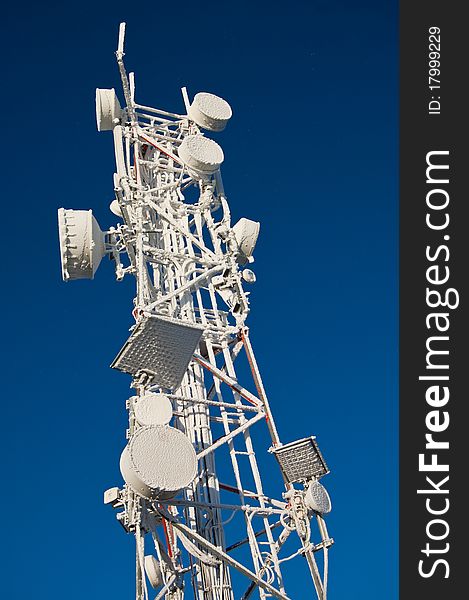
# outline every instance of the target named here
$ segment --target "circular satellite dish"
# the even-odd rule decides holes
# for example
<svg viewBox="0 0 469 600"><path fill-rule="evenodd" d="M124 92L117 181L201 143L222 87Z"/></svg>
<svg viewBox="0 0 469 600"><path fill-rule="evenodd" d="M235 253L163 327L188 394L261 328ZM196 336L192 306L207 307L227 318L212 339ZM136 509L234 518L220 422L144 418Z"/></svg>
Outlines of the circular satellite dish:
<svg viewBox="0 0 469 600"><path fill-rule="evenodd" d="M256 276L254 272L252 270L248 269L244 269L242 272L242 276L244 280L248 283L252 284L256 282Z"/></svg>
<svg viewBox="0 0 469 600"><path fill-rule="evenodd" d="M216 132L221 131L225 128L228 121L232 115L232 110L229 104L223 99L213 94L205 92L201 92L196 94L189 109L189 116L196 124L205 129Z"/></svg>
<svg viewBox="0 0 469 600"><path fill-rule="evenodd" d="M240 254L237 261L242 265L246 263L252 255L257 241L260 229L260 223L246 218L242 218L232 227L239 248Z"/></svg>
<svg viewBox="0 0 469 600"><path fill-rule="evenodd" d="M189 135L185 137L178 150L178 154L185 164L196 172L207 174L211 174L217 171L224 160L224 156L222 148L214 141L199 134L195 135Z"/></svg>
<svg viewBox="0 0 469 600"><path fill-rule="evenodd" d="M153 589L158 589L163 583L163 579L160 564L153 555L145 555L144 558L144 564L145 572L150 583Z"/></svg>
<svg viewBox="0 0 469 600"><path fill-rule="evenodd" d="M66 281L80 279L92 279L103 257L106 253L104 242L104 235L93 215L91 210L75 210L60 208L58 214L59 237L63 280Z"/></svg>
<svg viewBox="0 0 469 600"><path fill-rule="evenodd" d="M111 212L115 215L122 218L122 212L119 203L117 199L115 199L111 202L109 207Z"/></svg>
<svg viewBox="0 0 469 600"><path fill-rule="evenodd" d="M316 480L313 480L306 491L305 500L306 505L312 510L321 514L326 514L330 512L332 507L330 498L328 493L324 486Z"/></svg>
<svg viewBox="0 0 469 600"><path fill-rule="evenodd" d="M167 426L157 426L151 425L137 429L121 455L120 469L125 482L138 494L149 499L169 499L186 487L194 480L197 472L197 461L196 454L191 442L180 430Z"/></svg>
<svg viewBox="0 0 469 600"><path fill-rule="evenodd" d="M113 129L121 118L122 111L114 89L96 89L96 112L97 128L99 132Z"/></svg>
<svg viewBox="0 0 469 600"><path fill-rule="evenodd" d="M164 394L149 394L136 398L134 405L134 412L136 420L141 426L152 425L160 425L158 426L168 425L172 418L173 414L171 401Z"/></svg>

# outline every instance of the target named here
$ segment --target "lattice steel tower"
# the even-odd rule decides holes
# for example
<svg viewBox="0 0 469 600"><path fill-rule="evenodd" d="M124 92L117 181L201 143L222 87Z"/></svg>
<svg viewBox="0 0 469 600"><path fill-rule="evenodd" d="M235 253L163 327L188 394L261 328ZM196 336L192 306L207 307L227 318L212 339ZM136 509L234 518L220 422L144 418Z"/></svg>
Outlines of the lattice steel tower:
<svg viewBox="0 0 469 600"><path fill-rule="evenodd" d="M282 445L253 353L246 321L250 309L243 283L254 284L255 274L248 268L259 231L259 223L243 218L233 226L219 168L224 158L221 147L201 131L222 131L232 114L227 102L211 93L197 93L191 103L183 87L184 115L137 104L133 73L127 74L123 63L125 23L120 25L117 59L126 107L121 108L114 89L96 90L97 129L113 131L116 162L114 185L116 197L109 208L121 221L108 231L102 233L91 211L58 209L63 279L92 278L105 253L113 258L118 280L131 273L137 280L131 334L111 366L130 374L135 395L127 400L129 427L120 466L125 485L105 491L105 502L116 508L118 521L136 540L136 600L148 599L150 586L156 590L156 600L245 600L251 597L287 599L289 561L306 559L313 585L308 592L309 577L299 584L302 598L326 598L329 538L323 516L331 510L328 493L318 480L329 472L314 437ZM258 462L276 464L265 485ZM255 454L254 437L264 453L269 448L275 459Z"/></svg>

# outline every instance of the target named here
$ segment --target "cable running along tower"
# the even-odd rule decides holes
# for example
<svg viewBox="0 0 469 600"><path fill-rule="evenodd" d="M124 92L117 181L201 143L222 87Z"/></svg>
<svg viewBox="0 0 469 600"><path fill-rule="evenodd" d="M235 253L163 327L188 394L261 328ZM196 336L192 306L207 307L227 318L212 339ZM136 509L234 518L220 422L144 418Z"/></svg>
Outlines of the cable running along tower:
<svg viewBox="0 0 469 600"><path fill-rule="evenodd" d="M224 158L222 148L203 132L220 132L232 115L228 102L208 92L197 93L191 102L183 87L184 115L142 105L135 100L134 73L127 74L123 61L125 24L120 25L117 59L125 103L122 110L114 89L96 89L97 130L113 132L116 163L114 178L115 199L110 207L120 223L103 233L90 210L58 209L63 279L92 278L104 254L114 260L117 281L132 273L137 280L133 312L134 323L130 335L111 366L131 375L135 394L127 400L129 424L119 465L125 484L106 490L104 501L116 510L117 520L136 541L136 599L246 600L254 597L288 600L288 566L303 561L310 574L299 584L302 598L326 599L329 537L323 517L331 508L329 497L319 479L329 472L314 436L282 445L255 359L246 322L250 307L244 285L254 283L255 275L249 267L259 231L258 222L243 218L233 225L219 170ZM273 466L266 483L261 475L261 463ZM255 454L254 442L261 446L262 454Z"/></svg>

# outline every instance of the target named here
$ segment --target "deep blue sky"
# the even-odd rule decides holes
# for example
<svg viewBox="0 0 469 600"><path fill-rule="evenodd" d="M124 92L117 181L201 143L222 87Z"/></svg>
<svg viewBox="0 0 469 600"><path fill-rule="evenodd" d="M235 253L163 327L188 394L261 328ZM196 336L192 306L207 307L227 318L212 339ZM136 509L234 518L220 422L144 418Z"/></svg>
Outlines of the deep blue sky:
<svg viewBox="0 0 469 600"><path fill-rule="evenodd" d="M228 99L235 112L227 130L216 138L225 150L224 180L235 220L243 215L263 223L253 266L258 279L252 293L251 335L284 442L315 433L332 472L324 481L335 505L327 523L336 543L331 552L330 600L385 600L397 598L397 50L397 3L368 1L243 2L164 3L88 2L75 3L12 3L3 11L2 52L3 164L2 195L4 375L3 430L3 526L8 566L2 582L3 597L17 600L33 595L36 600L99 598L131 599L133 592L133 546L102 502L102 490L121 482L117 461L123 446L129 378L107 368L126 337L134 282L115 283L110 263L104 261L93 282L61 283L56 208L92 208L104 229L115 223L107 207L113 196L113 156L111 134L95 132L94 88L120 86L114 56L119 21L127 21L126 58L128 69L136 71L138 101L177 111L184 110L179 88L186 84L190 94L208 90ZM302 580L289 593L294 600L307 598Z"/></svg>

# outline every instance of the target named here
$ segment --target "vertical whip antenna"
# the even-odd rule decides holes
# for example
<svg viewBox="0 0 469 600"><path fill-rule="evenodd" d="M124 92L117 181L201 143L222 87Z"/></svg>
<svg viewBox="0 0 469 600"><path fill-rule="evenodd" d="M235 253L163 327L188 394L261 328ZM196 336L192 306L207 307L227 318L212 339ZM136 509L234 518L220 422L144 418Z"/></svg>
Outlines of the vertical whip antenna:
<svg viewBox="0 0 469 600"><path fill-rule="evenodd" d="M124 55L124 45L125 35L126 23L122 22L119 27L119 31L118 48L116 53L119 61L120 58L121 60Z"/></svg>
<svg viewBox="0 0 469 600"><path fill-rule="evenodd" d="M124 43L125 39L126 23L122 22L119 27L119 31L118 48L116 52L116 56L122 84L126 105L127 112L129 120L132 124L136 124L137 122L134 103L131 92L129 81L123 60L124 54Z"/></svg>

